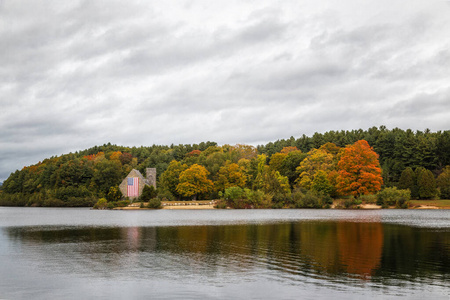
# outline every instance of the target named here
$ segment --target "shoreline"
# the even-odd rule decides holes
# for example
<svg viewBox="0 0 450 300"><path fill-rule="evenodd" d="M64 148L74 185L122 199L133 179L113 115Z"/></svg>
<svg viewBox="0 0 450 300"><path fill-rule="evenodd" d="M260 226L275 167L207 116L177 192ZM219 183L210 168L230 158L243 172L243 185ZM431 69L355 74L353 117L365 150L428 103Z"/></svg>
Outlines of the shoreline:
<svg viewBox="0 0 450 300"><path fill-rule="evenodd" d="M160 209L171 210L207 210L218 209L213 206L216 204L209 204L190 203L188 202L180 204L181 203L173 203L173 205L169 205L166 201ZM351 210L358 210L356 209L365 210L382 210L381 206L374 204L361 204L359 208L351 208ZM432 205L419 205L421 206L416 206L408 208L414 210L418 209L419 210L423 210L450 209L446 207L439 207ZM113 210L151 210L146 208L140 208L140 206L136 204L131 204L130 206L124 207L117 207ZM337 208L333 206L329 209L335 209L350 210L343 208ZM397 209L392 207L387 209ZM285 209L290 209L288 208L282 208Z"/></svg>

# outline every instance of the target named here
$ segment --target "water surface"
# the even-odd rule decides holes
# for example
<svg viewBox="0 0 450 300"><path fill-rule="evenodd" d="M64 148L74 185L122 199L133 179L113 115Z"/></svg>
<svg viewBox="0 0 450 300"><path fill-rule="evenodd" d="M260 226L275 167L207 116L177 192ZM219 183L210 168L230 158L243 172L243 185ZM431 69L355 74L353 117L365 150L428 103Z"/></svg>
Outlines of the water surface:
<svg viewBox="0 0 450 300"><path fill-rule="evenodd" d="M424 211L410 210L385 210L363 211L339 210L208 210L98 211L86 209L37 208L0 208L0 298L13 299L85 298L142 299L146 298L169 299L299 299L327 298L346 299L377 298L448 299L450 294L450 212L443 210Z"/></svg>

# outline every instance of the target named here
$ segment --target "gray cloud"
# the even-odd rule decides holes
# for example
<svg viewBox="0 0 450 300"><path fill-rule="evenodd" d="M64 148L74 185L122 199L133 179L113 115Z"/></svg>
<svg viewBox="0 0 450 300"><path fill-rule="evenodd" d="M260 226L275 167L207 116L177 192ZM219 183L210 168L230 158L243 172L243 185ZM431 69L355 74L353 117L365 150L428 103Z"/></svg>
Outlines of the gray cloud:
<svg viewBox="0 0 450 300"><path fill-rule="evenodd" d="M337 4L332 0L306 1L288 1L278 4L268 1L225 1L221 3L200 0L171 2L107 1L51 1L37 3L26 1L1 1L0 9L0 182L15 170L49 157L109 142L126 145L138 145L192 143L211 140L221 143L264 143L278 139L331 130L366 128L382 125L404 128L442 130L449 129L450 77L450 7L442 1L380 1L369 3L347 0Z"/></svg>

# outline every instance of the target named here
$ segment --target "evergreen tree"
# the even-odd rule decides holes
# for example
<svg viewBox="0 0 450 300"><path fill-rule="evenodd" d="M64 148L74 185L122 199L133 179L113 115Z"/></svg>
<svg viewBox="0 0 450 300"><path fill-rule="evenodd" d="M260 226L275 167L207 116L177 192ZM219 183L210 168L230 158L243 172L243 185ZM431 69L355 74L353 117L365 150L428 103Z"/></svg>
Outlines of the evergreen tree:
<svg viewBox="0 0 450 300"><path fill-rule="evenodd" d="M424 168L418 168L419 170L417 174L417 184L419 196L420 199L430 199L434 198L437 194L437 188L436 181L432 172L431 171Z"/></svg>
<svg viewBox="0 0 450 300"><path fill-rule="evenodd" d="M450 166L446 166L446 167L442 173L438 176L437 181L437 185L440 191L440 195L441 199L450 199Z"/></svg>
<svg viewBox="0 0 450 300"><path fill-rule="evenodd" d="M416 181L416 175L412 169L412 168L408 167L403 170L403 171L400 177L399 183L398 184L398 188L401 189L409 189L411 193L412 198L414 199L418 198L418 191Z"/></svg>
<svg viewBox="0 0 450 300"><path fill-rule="evenodd" d="M144 187L141 195L139 200L143 202L147 202L151 199L155 198L157 196L157 192L154 186L152 185L144 185Z"/></svg>

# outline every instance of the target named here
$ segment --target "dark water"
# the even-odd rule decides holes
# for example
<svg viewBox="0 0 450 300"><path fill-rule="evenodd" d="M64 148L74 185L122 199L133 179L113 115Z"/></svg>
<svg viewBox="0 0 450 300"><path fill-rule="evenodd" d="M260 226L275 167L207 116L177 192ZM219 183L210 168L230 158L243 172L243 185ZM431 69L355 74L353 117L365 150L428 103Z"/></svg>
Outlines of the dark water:
<svg viewBox="0 0 450 300"><path fill-rule="evenodd" d="M0 299L226 299L380 299L402 298L409 299L450 299L450 211L385 210L379 211L303 210L290 210L114 211L97 211L84 209L19 208L0 208Z"/></svg>

